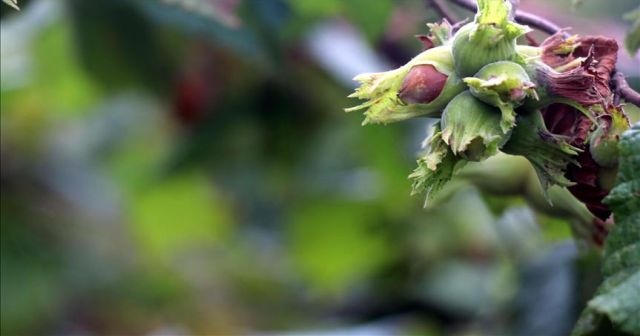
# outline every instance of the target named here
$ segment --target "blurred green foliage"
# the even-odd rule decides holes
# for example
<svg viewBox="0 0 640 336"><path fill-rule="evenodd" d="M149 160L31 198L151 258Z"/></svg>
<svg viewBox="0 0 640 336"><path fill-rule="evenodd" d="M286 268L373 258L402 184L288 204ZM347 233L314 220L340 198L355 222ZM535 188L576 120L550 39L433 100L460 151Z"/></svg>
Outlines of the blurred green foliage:
<svg viewBox="0 0 640 336"><path fill-rule="evenodd" d="M21 12L2 8L2 86L0 100L0 281L0 334L235 334L325 330L336 334L363 333L445 335L480 334L566 334L597 280L597 262L577 261L572 231L584 209L569 200L551 209L540 195L533 169L516 158L505 156L467 170L429 209L422 209L423 199L409 196L410 182L407 177L428 121L402 125L361 127L361 116L343 114L350 89L322 57L309 51L313 31L350 25L332 35L341 64L364 63L355 49L344 48L351 34L386 66L419 52L420 45L411 41L413 34L424 32L425 18L435 14L414 1L255 0L210 2L221 15L209 16L173 2L151 0L49 1L21 1ZM554 302L555 315L531 301ZM575 268L586 274L578 279Z"/></svg>

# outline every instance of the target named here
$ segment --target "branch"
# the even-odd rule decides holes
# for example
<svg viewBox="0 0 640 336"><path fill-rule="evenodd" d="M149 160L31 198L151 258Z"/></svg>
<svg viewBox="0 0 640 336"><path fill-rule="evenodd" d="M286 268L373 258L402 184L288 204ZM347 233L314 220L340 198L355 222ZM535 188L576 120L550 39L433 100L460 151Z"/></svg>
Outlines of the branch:
<svg viewBox="0 0 640 336"><path fill-rule="evenodd" d="M515 20L520 23L532 26L548 34L552 35L562 30L559 26L545 19L530 13L518 10L517 10L515 14Z"/></svg>
<svg viewBox="0 0 640 336"><path fill-rule="evenodd" d="M445 19L449 22L452 23L456 22L455 16L442 1L443 0L426 0L427 7L432 8L437 12L439 16Z"/></svg>
<svg viewBox="0 0 640 336"><path fill-rule="evenodd" d="M522 24L526 24L544 32L551 35L556 33L562 30L559 26L545 19L533 14L523 11L517 10L514 17L516 21ZM463 8L467 9L471 11L477 11L477 5L471 0L450 0L455 4Z"/></svg>
<svg viewBox="0 0 640 336"><path fill-rule="evenodd" d="M516 10L514 18L517 22L531 26L552 35L563 30L554 23L536 15L527 12ZM622 98L633 105L640 107L640 94L631 88L627 82L625 76L617 71L612 80L615 90L616 95ZM451 15L439 0L427 0L440 14L451 22L455 22L455 20L451 20ZM477 4L472 0L449 0L455 4L470 11L477 11ZM536 42L529 40L532 44Z"/></svg>
<svg viewBox="0 0 640 336"><path fill-rule="evenodd" d="M613 78L614 87L615 93L628 102L640 108L640 94L631 88L627 82L625 76L620 72L616 72Z"/></svg>

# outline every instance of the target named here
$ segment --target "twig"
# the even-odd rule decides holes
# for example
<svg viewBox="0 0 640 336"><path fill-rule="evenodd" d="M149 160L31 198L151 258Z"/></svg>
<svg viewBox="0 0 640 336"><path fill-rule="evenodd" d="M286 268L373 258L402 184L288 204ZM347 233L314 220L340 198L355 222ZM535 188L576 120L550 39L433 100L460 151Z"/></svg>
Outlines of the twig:
<svg viewBox="0 0 640 336"><path fill-rule="evenodd" d="M552 22L530 13L518 10L517 10L515 14L515 20L520 23L524 24L529 25L549 34L552 35L563 29Z"/></svg>
<svg viewBox="0 0 640 336"><path fill-rule="evenodd" d="M516 10L514 18L517 22L529 25L551 35L563 31L560 27L553 23L545 19L533 14L519 10ZM622 98L626 101L636 106L640 107L640 94L630 87L626 80L625 76L621 72L616 72L612 80L616 95ZM473 11L477 11L477 4L472 0L449 0L453 3L463 8ZM438 0L429 0L433 5L442 15L446 17L444 12L440 11L444 8ZM567 36L569 34L562 32Z"/></svg>
<svg viewBox="0 0 640 336"><path fill-rule="evenodd" d="M620 72L616 72L613 78L614 88L615 92L622 98L628 102L640 108L640 94L631 88L627 82L625 76Z"/></svg>
<svg viewBox="0 0 640 336"><path fill-rule="evenodd" d="M457 21L454 15L444 3L442 3L442 0L426 0L427 7L429 8L433 8L439 15L440 16L448 21L448 22L453 23Z"/></svg>
<svg viewBox="0 0 640 336"><path fill-rule="evenodd" d="M515 20L520 23L529 25L551 35L556 33L562 29L555 24L545 19L530 13L519 10L515 11ZM463 8L473 11L477 11L477 5L471 0L450 0L455 4Z"/></svg>
<svg viewBox="0 0 640 336"><path fill-rule="evenodd" d="M452 25L452 33L454 33L458 31L462 26L469 22L470 19L469 18L465 18L465 19L459 21Z"/></svg>
<svg viewBox="0 0 640 336"><path fill-rule="evenodd" d="M525 37L530 46L532 46L536 47L540 45L539 43L531 33L527 33L526 35L525 33Z"/></svg>

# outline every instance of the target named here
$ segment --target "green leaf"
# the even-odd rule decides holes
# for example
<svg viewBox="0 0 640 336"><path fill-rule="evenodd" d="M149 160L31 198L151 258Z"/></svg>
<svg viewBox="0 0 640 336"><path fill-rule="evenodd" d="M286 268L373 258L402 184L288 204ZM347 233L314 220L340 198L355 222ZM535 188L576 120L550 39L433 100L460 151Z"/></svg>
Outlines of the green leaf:
<svg viewBox="0 0 640 336"><path fill-rule="evenodd" d="M175 10L182 11L213 20L225 26L235 28L239 27L241 23L236 14L237 4L230 4L218 1L201 1L179 0L158 0L161 5L165 5L171 7L175 7Z"/></svg>
<svg viewBox="0 0 640 336"><path fill-rule="evenodd" d="M367 38L369 41L376 42L383 34L387 28L386 22L388 21L393 11L393 2L389 0L378 0L374 1L366 0L352 0L348 1L343 1L345 14L350 21L356 25ZM324 2L322 1L306 1L309 2Z"/></svg>
<svg viewBox="0 0 640 336"><path fill-rule="evenodd" d="M633 22L630 30L625 38L625 46L627 50L632 56L635 55L640 48L640 7L632 12L627 13L624 17L624 19Z"/></svg>
<svg viewBox="0 0 640 336"><path fill-rule="evenodd" d="M640 155L640 124L636 124L633 128L623 134L619 144L620 154L620 168L617 180L617 185L605 199L605 203L613 210L616 222L605 243L603 264L602 271L604 279L594 298L589 301L572 334L576 336L591 334L597 332L603 327L604 317L611 321L614 328L632 334L640 334Z"/></svg>
<svg viewBox="0 0 640 336"><path fill-rule="evenodd" d="M143 252L153 260L160 262L171 262L177 258L189 253L194 249L214 246L218 243L222 242L230 231L232 222L226 210L224 199L212 189L206 175L200 172L195 172L182 175L178 175L166 180L150 185L139 192L132 195L132 219L131 228L137 243Z"/></svg>
<svg viewBox="0 0 640 336"><path fill-rule="evenodd" d="M287 239L293 264L310 287L311 292L329 300L344 297L348 291L386 266L394 254L393 246L385 239L384 233L376 229L376 213L371 211L371 204L332 198L306 199L296 208L286 226Z"/></svg>
<svg viewBox="0 0 640 336"><path fill-rule="evenodd" d="M306 0L287 0L287 3L295 14L293 20L299 20L298 26L302 25L306 25L310 22L314 22L320 19L325 19L333 17L344 17L357 28L367 39L370 43L374 43L378 41L384 33L387 28L386 22L389 20L393 11L393 1L387 0L378 0L374 1L364 0L351 0L347 1L337 0L324 0L320 1Z"/></svg>

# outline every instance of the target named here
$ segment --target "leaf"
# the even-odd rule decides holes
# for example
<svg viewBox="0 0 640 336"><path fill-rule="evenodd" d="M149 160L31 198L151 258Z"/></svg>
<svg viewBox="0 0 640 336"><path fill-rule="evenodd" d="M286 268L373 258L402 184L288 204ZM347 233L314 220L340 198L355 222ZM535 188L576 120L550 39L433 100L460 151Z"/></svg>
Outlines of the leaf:
<svg viewBox="0 0 640 336"><path fill-rule="evenodd" d="M321 295L326 299L336 299L348 294L349 290L386 266L394 254L394 247L385 240L384 232L375 229L376 215L371 210L370 204L326 197L321 199L309 199L302 202L295 208L285 228L293 264L310 287L311 292Z"/></svg>
<svg viewBox="0 0 640 336"><path fill-rule="evenodd" d="M347 1L337 0L324 0L320 1L306 0L288 0L287 3L295 14L293 20L297 21L300 20L296 26L306 26L320 19L323 20L328 18L343 17L351 24L355 26L366 38L370 43L375 44L383 35L387 28L387 24L393 12L393 6L394 2L389 0L378 0L374 1L364 0L351 0Z"/></svg>
<svg viewBox="0 0 640 336"><path fill-rule="evenodd" d="M574 10L576 10L578 6L581 6L584 1L582 0L571 0L571 8Z"/></svg>
<svg viewBox="0 0 640 336"><path fill-rule="evenodd" d="M227 27L235 28L240 26L241 22L240 18L235 14L239 3L228 3L228 1L217 0L209 1L179 0L158 0L162 3L171 6L175 6L177 10L182 10L188 12L190 12L203 17L212 19Z"/></svg>
<svg viewBox="0 0 640 336"><path fill-rule="evenodd" d="M218 45L242 58L247 59L261 66L268 65L270 61L263 41L257 32L244 22L235 22L236 18L241 19L234 10L228 9L226 13L218 13L218 19L214 19L203 11L188 10L181 6L177 6L170 3L180 1L178 0L167 1L147 0L145 1L124 1L129 5L139 7L154 24L158 24L164 27L173 27L188 34L199 36L209 39ZM223 5L211 3L215 8ZM219 15L228 16L224 19ZM179 0L184 2L187 0Z"/></svg>
<svg viewBox="0 0 640 336"><path fill-rule="evenodd" d="M632 12L627 13L624 17L624 19L633 22L630 30L627 34L625 38L625 46L630 55L635 55L640 48L640 7Z"/></svg>
<svg viewBox="0 0 640 336"><path fill-rule="evenodd" d="M140 1L130 2L118 0L71 0L67 5L73 26L74 46L78 56L78 63L83 66L89 75L108 90L117 91L123 88L140 87L151 88L159 92L165 92L171 83L172 63L170 57L172 49L163 42L163 38L152 22L138 6L151 1ZM157 7L162 5L154 2Z"/></svg>
<svg viewBox="0 0 640 336"><path fill-rule="evenodd" d="M205 174L198 172L190 172L147 186L138 192L132 194L132 218L131 228L138 247L151 258L160 262L170 262L196 249L213 246L223 241L230 231L232 221L226 210L225 200L212 189Z"/></svg>
<svg viewBox="0 0 640 336"><path fill-rule="evenodd" d="M604 316L610 320L614 328L632 334L640 334L640 177L640 122L623 134L619 144L620 154L620 165L616 186L605 199L605 203L613 210L616 223L605 242L602 272L605 279L599 288L595 297L589 301L578 322L573 332L573 336L579 336L593 333L603 328Z"/></svg>
<svg viewBox="0 0 640 336"><path fill-rule="evenodd" d="M362 31L369 41L375 42L381 37L387 28L386 22L388 21L393 11L393 2L389 0L378 0L374 1L366 0L351 0L349 1L343 1L344 7L344 13L348 18L352 22ZM312 2L324 2L322 1L309 1Z"/></svg>

